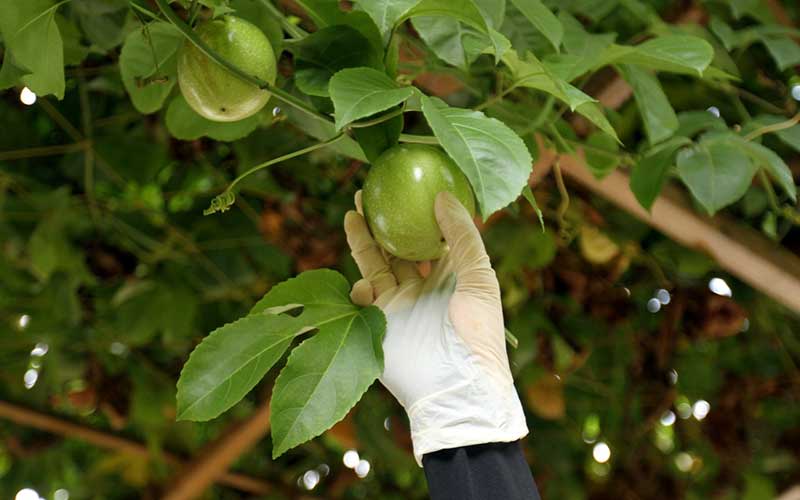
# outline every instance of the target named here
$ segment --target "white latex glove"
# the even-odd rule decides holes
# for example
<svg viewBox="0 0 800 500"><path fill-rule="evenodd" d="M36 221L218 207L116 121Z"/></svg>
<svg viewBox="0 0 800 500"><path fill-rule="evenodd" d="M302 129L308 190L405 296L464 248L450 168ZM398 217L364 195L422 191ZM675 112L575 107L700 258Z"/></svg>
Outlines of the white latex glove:
<svg viewBox="0 0 800 500"><path fill-rule="evenodd" d="M409 418L415 459L422 466L422 455L439 450L492 442L511 442L524 437L528 431L523 411L511 377L505 343L505 334L499 286L479 233L466 209L450 193L440 193L436 199L434 214L450 250L434 264L427 279L420 276L416 263L386 255L374 240L361 213L360 192L356 194L357 210L346 213L344 225L352 255L364 277L354 285L351 295L354 302L363 305L374 304L383 310L387 319L387 330L383 344L385 367L380 380L405 409Z"/></svg>

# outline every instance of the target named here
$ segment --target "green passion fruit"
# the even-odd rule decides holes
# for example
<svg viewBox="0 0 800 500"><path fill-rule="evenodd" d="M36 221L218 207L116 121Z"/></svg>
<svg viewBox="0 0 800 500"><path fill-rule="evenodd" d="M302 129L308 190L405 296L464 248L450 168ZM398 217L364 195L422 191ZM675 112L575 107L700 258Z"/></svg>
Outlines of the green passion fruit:
<svg viewBox="0 0 800 500"><path fill-rule="evenodd" d="M267 102L271 93L245 81L211 59L191 42L187 40L179 49L177 66L179 87L190 107L202 116L210 120L224 122L238 121L257 113ZM276 78L276 62L272 46L261 30L251 23L235 16L226 16L200 24L195 33L215 52L245 72L274 85Z"/></svg>
<svg viewBox="0 0 800 500"><path fill-rule="evenodd" d="M367 175L362 192L363 210L370 229L378 244L391 254L404 259L417 261L439 258L446 247L435 217L434 206L436 195L444 191L451 192L474 216L475 206L474 195L467 179L450 157L442 150L433 146L417 144L401 144L388 149L374 162Z"/></svg>

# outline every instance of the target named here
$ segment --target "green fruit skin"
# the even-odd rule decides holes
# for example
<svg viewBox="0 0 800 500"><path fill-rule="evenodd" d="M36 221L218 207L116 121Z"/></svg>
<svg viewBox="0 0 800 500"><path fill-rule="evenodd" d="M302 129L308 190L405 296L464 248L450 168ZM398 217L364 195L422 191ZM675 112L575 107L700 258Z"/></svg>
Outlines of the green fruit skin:
<svg viewBox="0 0 800 500"><path fill-rule="evenodd" d="M436 195L444 191L452 193L467 209L472 216L475 212L475 199L468 180L449 156L439 148L420 144L401 144L388 149L373 163L366 178L362 192L362 201L366 219L374 238L386 251L400 258L416 261L440 258L445 249L445 244L435 217L434 206Z"/></svg>
<svg viewBox="0 0 800 500"><path fill-rule="evenodd" d="M198 114L212 121L228 122L241 120L250 116L262 109L269 99L270 93L240 78L212 60L188 40L180 48L177 56L178 81L181 91L187 102ZM276 78L276 61L272 46L261 30L249 22L234 16L226 16L222 18L205 22L196 29L196 34L215 52L245 72L274 85Z"/></svg>

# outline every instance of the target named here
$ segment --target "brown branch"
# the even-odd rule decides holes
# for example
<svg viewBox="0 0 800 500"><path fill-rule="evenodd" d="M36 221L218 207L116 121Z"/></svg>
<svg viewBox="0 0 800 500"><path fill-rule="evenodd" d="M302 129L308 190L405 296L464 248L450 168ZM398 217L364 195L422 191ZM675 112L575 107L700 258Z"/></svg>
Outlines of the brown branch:
<svg viewBox="0 0 800 500"><path fill-rule="evenodd" d="M228 431L206 446L192 462L188 463L178 475L176 481L170 487L164 500L187 500L199 497L215 480L225 476L227 468L241 455L251 448L266 435L270 428L269 419L269 401L260 406L253 415L244 421L234 425Z"/></svg>
<svg viewBox="0 0 800 500"><path fill-rule="evenodd" d="M68 421L61 418L43 413L0 400L0 418L8 420L22 426L29 427L73 439L79 439L96 446L148 459L152 458L147 446L135 441ZM224 472L209 479L224 485L229 486L254 495L264 495L273 488L263 480L241 474ZM173 454L166 452L161 454L165 462L173 466L182 466L186 461Z"/></svg>
<svg viewBox="0 0 800 500"><path fill-rule="evenodd" d="M0 161L6 161L30 158L59 155L83 151L85 151L90 144L87 140L83 140L71 144L44 146L13 150L0 152Z"/></svg>
<svg viewBox="0 0 800 500"><path fill-rule="evenodd" d="M696 213L691 204L680 190L672 186L665 186L649 213L642 208L630 190L628 175L616 170L600 182L585 167L584 160L578 156L562 156L560 165L566 176L576 183L607 199L619 207L640 219L682 245L705 253L713 258L721 267L792 310L800 312L800 259L783 248L772 243L757 232L721 215L711 218Z"/></svg>

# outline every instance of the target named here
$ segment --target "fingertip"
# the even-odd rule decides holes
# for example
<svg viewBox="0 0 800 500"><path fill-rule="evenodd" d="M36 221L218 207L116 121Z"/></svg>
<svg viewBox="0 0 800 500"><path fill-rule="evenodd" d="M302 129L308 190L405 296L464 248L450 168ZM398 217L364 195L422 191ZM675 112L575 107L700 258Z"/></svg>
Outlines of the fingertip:
<svg viewBox="0 0 800 500"><path fill-rule="evenodd" d="M362 278L354 284L351 290L350 296L353 303L360 306L367 306L373 303L374 297L374 291L370 282L366 279Z"/></svg>
<svg viewBox="0 0 800 500"><path fill-rule="evenodd" d="M354 198L354 203L356 207L356 209L358 213L363 215L362 190L359 190L355 193Z"/></svg>

